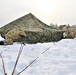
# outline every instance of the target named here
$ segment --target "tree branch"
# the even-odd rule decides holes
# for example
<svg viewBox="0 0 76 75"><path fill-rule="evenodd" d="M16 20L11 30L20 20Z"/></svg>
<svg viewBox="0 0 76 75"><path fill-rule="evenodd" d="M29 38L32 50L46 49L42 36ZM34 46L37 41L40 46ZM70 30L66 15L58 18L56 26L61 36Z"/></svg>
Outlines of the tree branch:
<svg viewBox="0 0 76 75"><path fill-rule="evenodd" d="M0 56L2 60L3 69L4 73L4 75L7 75L5 70L5 66L3 57L2 56L0 52Z"/></svg>
<svg viewBox="0 0 76 75"><path fill-rule="evenodd" d="M12 75L14 75L15 70L19 59L23 49L24 44L22 43L18 54L15 64L14 68L12 72Z"/></svg>
<svg viewBox="0 0 76 75"><path fill-rule="evenodd" d="M36 61L39 57L37 57L37 58L33 60L30 64L17 74L18 75L19 75L27 69L32 63ZM50 46L49 48L48 48L44 51L40 54L43 54L51 48Z"/></svg>

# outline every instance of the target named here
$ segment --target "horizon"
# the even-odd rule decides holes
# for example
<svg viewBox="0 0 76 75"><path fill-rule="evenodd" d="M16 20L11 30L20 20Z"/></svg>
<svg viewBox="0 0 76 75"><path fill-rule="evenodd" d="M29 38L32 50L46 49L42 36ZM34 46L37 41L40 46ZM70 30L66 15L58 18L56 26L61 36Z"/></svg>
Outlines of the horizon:
<svg viewBox="0 0 76 75"><path fill-rule="evenodd" d="M27 0L29 1L23 0L15 0L17 1L13 0L14 1L7 0L9 1L5 0L0 0L0 27L1 27L21 17L31 12L31 13L37 17L37 18L43 22L48 25L50 25L50 23L56 24L58 25L62 25L66 24L67 26L67 24L71 25L75 25L76 23L76 8L75 10L76 4L75 6L76 0L66 0L68 1L64 0L65 1L61 0Z"/></svg>

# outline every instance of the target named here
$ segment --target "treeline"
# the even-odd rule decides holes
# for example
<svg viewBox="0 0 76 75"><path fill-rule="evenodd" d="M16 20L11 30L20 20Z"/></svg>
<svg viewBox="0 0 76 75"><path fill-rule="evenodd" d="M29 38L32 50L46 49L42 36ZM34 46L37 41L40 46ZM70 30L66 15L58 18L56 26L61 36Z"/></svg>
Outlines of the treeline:
<svg viewBox="0 0 76 75"><path fill-rule="evenodd" d="M68 24L69 25L62 25L52 24L51 22L50 26L52 26L58 29L65 31L63 35L65 38L73 38L71 39L76 38L76 25L72 26Z"/></svg>

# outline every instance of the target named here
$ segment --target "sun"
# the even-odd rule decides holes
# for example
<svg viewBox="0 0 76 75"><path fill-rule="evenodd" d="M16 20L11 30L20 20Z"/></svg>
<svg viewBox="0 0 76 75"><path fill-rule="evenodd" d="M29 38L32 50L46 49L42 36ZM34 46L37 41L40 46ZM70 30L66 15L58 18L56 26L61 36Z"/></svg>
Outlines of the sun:
<svg viewBox="0 0 76 75"><path fill-rule="evenodd" d="M37 6L38 10L40 10L42 12L47 14L53 12L55 9L55 4L54 0L35 0L35 5Z"/></svg>

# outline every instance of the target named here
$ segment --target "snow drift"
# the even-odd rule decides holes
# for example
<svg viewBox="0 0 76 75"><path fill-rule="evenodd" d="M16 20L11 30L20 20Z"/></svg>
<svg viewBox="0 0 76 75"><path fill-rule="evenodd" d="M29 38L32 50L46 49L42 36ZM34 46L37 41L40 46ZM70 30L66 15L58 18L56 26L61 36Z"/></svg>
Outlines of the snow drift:
<svg viewBox="0 0 76 75"><path fill-rule="evenodd" d="M18 64L16 68L15 74L13 75L16 75L22 70L32 61L35 59L37 58L35 57L39 57L36 61L29 66L25 71L20 74L21 75L76 75L76 39L64 39L58 42L52 42L44 43L30 44L26 44L23 49L22 53L19 59ZM11 75L12 71L14 67L15 62L20 48L21 44L15 43L12 45L4 46L0 46L0 54L2 51L2 55L5 63L5 67L7 74L7 75ZM3 71L1 57L0 60L0 75L3 75ZM44 54L40 54L45 51L47 48L48 49Z"/></svg>

